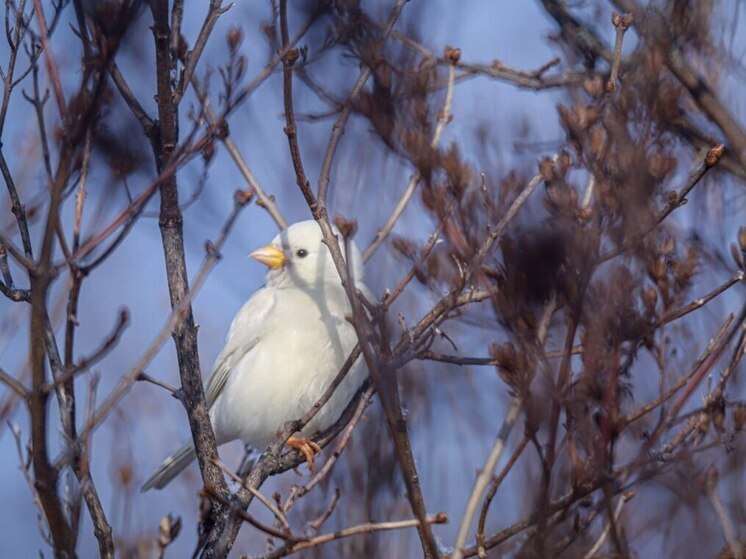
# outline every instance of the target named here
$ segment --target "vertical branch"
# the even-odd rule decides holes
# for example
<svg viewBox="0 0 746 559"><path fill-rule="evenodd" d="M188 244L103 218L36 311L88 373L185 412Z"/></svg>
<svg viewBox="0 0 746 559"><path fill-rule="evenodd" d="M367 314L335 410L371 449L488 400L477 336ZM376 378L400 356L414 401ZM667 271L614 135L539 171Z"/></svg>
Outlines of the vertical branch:
<svg viewBox="0 0 746 559"><path fill-rule="evenodd" d="M182 319L176 322L172 334L175 343L185 405L204 483L217 489L223 497L229 493L219 468L209 459L217 454L215 437L210 422L202 384L197 341L197 328L194 322L191 304L187 304L181 314ZM151 9L154 20L153 31L155 43L157 79L158 135L153 147L159 174L168 166L178 142L178 107L172 86L175 60L169 47L170 38L168 0L151 0ZM179 204L176 173L171 173L160 184L161 203L159 224L161 233L172 309L176 308L186 299L189 290L183 238L183 219ZM217 513L225 509L216 502L213 511Z"/></svg>
<svg viewBox="0 0 746 559"><path fill-rule="evenodd" d="M48 292L54 273L51 260L53 251L55 225L58 221L63 188L67 181L69 169L65 163L71 159L72 151L67 143L63 138L60 162L63 162L52 186L51 197L45 225L41 252L34 271L30 274L31 296L30 354L32 371L32 389L29 401L31 420L32 457L33 461L35 484L53 541L55 554L73 557L75 549L75 539L57 492L59 471L50 463L47 445L47 431L48 393L46 389L46 380L47 308L46 304Z"/></svg>
<svg viewBox="0 0 746 559"><path fill-rule="evenodd" d="M355 294L355 288L348 274L337 238L328 221L326 207L321 195L324 191L320 190L318 199L314 196L305 173L298 146L292 95L292 66L298 56L297 51L290 51L283 60L284 76L284 95L286 126L285 131L287 135L298 185L320 227L351 305L353 317L352 324L355 329L369 371L379 395L403 476L411 508L419 523L417 527L425 557L434 558L440 556L430 525L426 522L427 512L419 481L419 477L399 399L395 370L386 366L371 345L369 341L375 338L372 325L359 303ZM280 22L283 45L287 44L289 37L287 18L287 0L280 0ZM341 129L335 125L325 163L329 165L335 149ZM405 2L400 0L392 11L387 27L386 37L390 32ZM364 71L355 87L362 87L367 75ZM382 350L391 359L391 350L387 347ZM328 176L328 166L321 176ZM352 99L357 93L353 87Z"/></svg>
<svg viewBox="0 0 746 559"><path fill-rule="evenodd" d="M616 36L610 76L606 86L607 91L611 92L616 90L621 64L622 46L625 33L632 24L633 18L631 14L627 14L621 15L615 12L612 14L612 22L616 30Z"/></svg>

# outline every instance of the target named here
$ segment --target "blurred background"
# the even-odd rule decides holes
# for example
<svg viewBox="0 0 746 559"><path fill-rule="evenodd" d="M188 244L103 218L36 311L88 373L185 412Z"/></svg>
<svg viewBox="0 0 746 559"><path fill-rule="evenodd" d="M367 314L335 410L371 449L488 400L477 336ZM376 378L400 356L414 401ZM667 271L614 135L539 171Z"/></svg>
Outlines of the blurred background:
<svg viewBox="0 0 746 559"><path fill-rule="evenodd" d="M182 517L183 529L166 556L186 557L196 546L200 480L196 464L163 491L141 494L138 487L163 458L190 436L182 404L156 385L137 381L92 438L91 469L121 557L155 557L158 521L169 513ZM446 513L452 522L432 528L445 549L452 544L476 474L483 465L510 401L511 392L495 367L413 361L398 374L428 511ZM457 79L450 120L440 143L442 151L456 150L458 163L469 168L470 182L495 194L518 192L536 173L539 160L573 148L574 139L557 105L575 106L584 94L581 86L528 87L476 73ZM559 57L547 75L560 76L595 67L608 72L606 62L591 63L570 47L550 9L560 3L596 32L607 46L615 43L612 1L557 2L432 1L407 3L394 29L441 57L447 45L461 49L461 62L493 66L493 61L530 73ZM86 278L80 296L76 358L91 354L116 324L120 308L129 309L130 323L111 352L76 380L81 396L95 375L99 402L111 392L162 329L171 312L158 223L158 202L154 197L116 251ZM689 457L678 467L643 481L621 517L633 557L714 557L725 544L721 525L696 477L713 465L721 472L721 497L740 538L746 538L743 437L712 442L717 452ZM365 248L394 209L415 170L409 150L361 105L356 107L344 133L331 175L329 211L358 221L357 243ZM409 518L411 513L382 414L374 401L329 479L292 509L290 520L298 527L325 511L336 488L342 496L322 532L369 521ZM665 236L697 250L698 272L680 292L682 304L719 286L738 270L729 252L746 215L743 166L739 172L718 169L706 175L683 206L667 220ZM82 227L84 242L120 213L156 176L151 150L138 122L112 87L94 137ZM340 18L322 14L299 43L306 58L305 79L296 79L295 106L305 167L314 188L336 113L332 102L344 101L360 69L353 41L344 43ZM250 251L269 242L279 229L268 213L253 203L241 213L217 264L193 302L203 376L207 376L237 309L264 281L265 268L246 257ZM229 115L227 125L249 168L289 222L311 218L297 186L283 128L282 72L279 65L266 81ZM746 4L739 0L650 2L665 12L674 8L695 22L681 32L689 62L708 79L735 120L745 127L743 54L746 50ZM24 455L30 431L28 410L5 385L0 386L0 493L7 505L0 508L1 556L23 557L50 552L40 533L40 515L20 466L15 429ZM227 151L216 141L212 158L195 158L178 171L188 271L193 278L205 255L205 240L215 240L233 205L233 193L248 186ZM271 2L236 2L216 23L195 73L217 110L224 106L222 72L231 57L228 33L241 29L240 56L245 56L245 82L251 81L274 55L277 45L277 7ZM20 93L34 88L29 76L13 93L2 135L2 148L27 212L35 248L44 223L47 188L35 109ZM665 330L668 385L695 361L730 312L737 312L745 299L742 283ZM417 193L395 227L393 235L367 263L365 280L379 298L411 268L402 242L422 247L437 223L432 206ZM135 11L116 54L118 67L148 114L155 115L156 76L150 10L144 5ZM488 305L477 305L440 327L449 339L438 338L432 351L485 356L489 346L517 339L509 315L496 316ZM504 480L486 521L491 535L534 511L542 466L531 444ZM374 533L336 542L299 555L323 557L418 557L421 552L415 530ZM0 365L8 373L28 384L29 306L0 297ZM82 51L73 6L62 7L51 42L65 92L74 93L80 81ZM678 190L703 153L690 141L669 131L655 140L672 161L648 200L661 206L668 190ZM410 325L448 290L448 281L430 269L400 297L389 315L392 330L400 313ZM623 403L629 411L658 396L659 382L654 356L641 351L627 380L631 397ZM549 214L542 189L522 208L510 237L521 244ZM169 338L146 369L147 374L174 387L180 384L173 343ZM385 46L397 83L423 59L393 37ZM680 87L671 97L703 135L718 139L721 134ZM70 280L62 273L50 291L49 310L55 330L62 332ZM207 13L205 3L187 1L181 33L192 45ZM262 488L264 495L283 494L309 476L305 466L269 480ZM234 547L234 555L263 553L267 537L245 525ZM190 132L200 112L200 101L189 88L179 114L182 138ZM96 557L98 548L88 514L82 514L79 556ZM382 26L392 7L391 2L355 2L370 21ZM420 109L433 124L444 102L445 86L424 95ZM8 197L0 197L0 229L7 238L19 239ZM290 3L291 36L311 16L313 3ZM54 458L64 445L55 404L50 407L50 453ZM589 545L566 548L564 557L582 556L601 531L602 519L577 540ZM552 321L546 344L549 351L562 349L564 321L559 314ZM642 136L659 124L645 115L652 102L638 95L640 121L632 125ZM489 556L528 556L521 534ZM739 364L729 386L729 402L744 400L743 366ZM222 461L237 468L245 452L239 443L220 448ZM580 163L567 172L567 183L585 186L589 170ZM52 99L42 107L51 139L59 118ZM634 28L624 36L623 58L637 50L640 39ZM396 117L405 125L417 106L396 105ZM62 206L62 223L73 223L74 195ZM111 2L90 2L88 12L102 16ZM445 84L446 68L439 64L427 78ZM251 513L271 524L273 518L255 502ZM24 272L10 259L17 286L23 284ZM0 40L0 67L11 53L6 42ZM507 448L513 449L524 433L519 423ZM718 382L716 366L701 390ZM554 274L538 264L527 274ZM46 73L41 70L39 88L50 88ZM637 58L621 74L635 75ZM701 407L703 399L698 391L690 409ZM577 374L584 366L578 357L571 364ZM18 67L27 68L27 56L20 53ZM542 379L536 397L549 393ZM608 269L599 274L608 281L616 272ZM42 2L50 18L54 8Z"/></svg>

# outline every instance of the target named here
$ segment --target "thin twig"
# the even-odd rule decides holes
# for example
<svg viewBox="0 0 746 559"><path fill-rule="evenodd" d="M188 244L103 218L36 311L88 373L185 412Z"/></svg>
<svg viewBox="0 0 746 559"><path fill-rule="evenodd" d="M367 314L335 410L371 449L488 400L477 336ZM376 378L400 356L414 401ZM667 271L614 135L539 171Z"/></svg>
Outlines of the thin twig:
<svg viewBox="0 0 746 559"><path fill-rule="evenodd" d="M709 149L702 163L697 166L690 174L686 182L678 192L671 192L665 205L658 213L658 214L651 224L642 232L634 236L634 239L623 244L617 248L608 251L600 256L599 263L603 263L624 253L638 244L670 215L673 211L687 203L686 197L708 172L712 168L716 166L722 157L725 150L724 145L720 144Z"/></svg>
<svg viewBox="0 0 746 559"><path fill-rule="evenodd" d="M607 522L600 536L594 544L583 557L586 559L591 559L600 550L608 536L611 526L611 522ZM624 504L628 501L635 495L629 492L622 495L619 499L616 507L614 511L614 523L619 521Z"/></svg>
<svg viewBox="0 0 746 559"><path fill-rule="evenodd" d="M302 550L318 546L325 543L360 534L380 531L400 529L420 526L420 521L416 519L411 520L395 521L376 523L366 523L325 534L320 535L297 543L290 543L270 553L260 557L259 559L278 559ZM426 516L425 521L428 525L448 523L448 518L444 513ZM241 559L249 559L246 555Z"/></svg>
<svg viewBox="0 0 746 559"><path fill-rule="evenodd" d="M222 9L222 0L210 0L208 11L196 41L193 49L188 53L185 66L182 70L179 80L179 84L174 93L174 100L176 104L179 104L190 82L208 39L219 17L233 7L234 2ZM178 41L178 38L172 38L171 42Z"/></svg>
<svg viewBox="0 0 746 559"><path fill-rule="evenodd" d="M0 382L4 383L17 394L20 398L24 399L28 399L28 391L22 383L7 373L0 367Z"/></svg>
<svg viewBox="0 0 746 559"><path fill-rule="evenodd" d="M610 77L607 83L606 88L608 92L615 91L617 86L619 73L621 65L622 48L624 36L633 21L632 14L627 14L621 15L613 11L611 20L616 30L615 47L614 47Z"/></svg>

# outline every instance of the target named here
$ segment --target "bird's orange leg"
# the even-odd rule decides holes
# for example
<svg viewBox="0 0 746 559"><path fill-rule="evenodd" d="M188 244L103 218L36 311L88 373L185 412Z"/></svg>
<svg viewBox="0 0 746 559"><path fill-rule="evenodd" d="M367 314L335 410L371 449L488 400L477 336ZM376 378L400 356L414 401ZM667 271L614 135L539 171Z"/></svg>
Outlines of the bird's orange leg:
<svg viewBox="0 0 746 559"><path fill-rule="evenodd" d="M318 444L311 440L306 438L300 438L292 437L288 439L286 444L290 447L302 453L307 461L310 471L313 472L314 468L314 458L315 454L321 452L321 448Z"/></svg>

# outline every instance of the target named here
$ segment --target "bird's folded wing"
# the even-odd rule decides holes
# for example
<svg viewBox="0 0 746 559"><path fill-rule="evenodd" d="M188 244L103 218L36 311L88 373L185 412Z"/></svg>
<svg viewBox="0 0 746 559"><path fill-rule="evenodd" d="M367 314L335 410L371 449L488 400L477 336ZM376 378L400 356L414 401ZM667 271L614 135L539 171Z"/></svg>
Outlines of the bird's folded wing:
<svg viewBox="0 0 746 559"><path fill-rule="evenodd" d="M275 301L276 290L265 287L256 292L244 305L235 317L231 325L224 347L214 363L211 374L206 386L206 401L208 408L212 406L224 387L234 366L256 345L261 336L262 326L267 316L271 311Z"/></svg>

